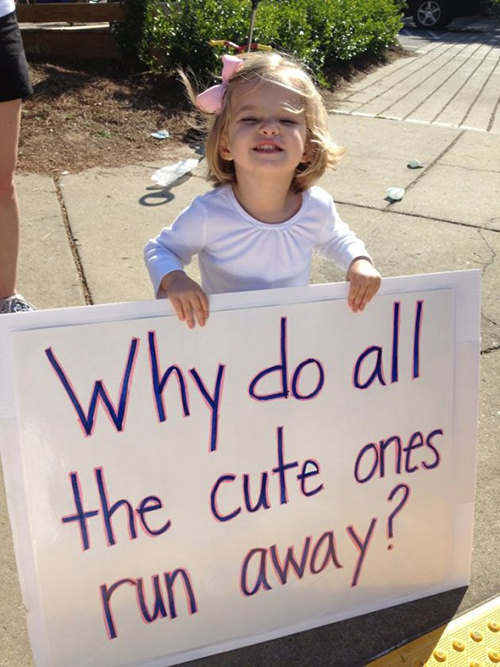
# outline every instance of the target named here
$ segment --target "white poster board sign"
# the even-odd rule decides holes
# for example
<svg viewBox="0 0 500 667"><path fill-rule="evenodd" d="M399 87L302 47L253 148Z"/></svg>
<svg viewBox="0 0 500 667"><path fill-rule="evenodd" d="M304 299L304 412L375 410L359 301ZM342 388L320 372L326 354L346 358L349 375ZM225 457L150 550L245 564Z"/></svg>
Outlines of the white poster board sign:
<svg viewBox="0 0 500 667"><path fill-rule="evenodd" d="M161 667L317 626L466 584L469 574L473 509L479 349L479 271L384 280L380 294L361 315L349 313L344 284L214 297L209 325L192 330L178 322L166 302L123 304L26 314L0 319L2 387L0 397L4 471L17 558L35 664L53 667L100 665Z"/></svg>

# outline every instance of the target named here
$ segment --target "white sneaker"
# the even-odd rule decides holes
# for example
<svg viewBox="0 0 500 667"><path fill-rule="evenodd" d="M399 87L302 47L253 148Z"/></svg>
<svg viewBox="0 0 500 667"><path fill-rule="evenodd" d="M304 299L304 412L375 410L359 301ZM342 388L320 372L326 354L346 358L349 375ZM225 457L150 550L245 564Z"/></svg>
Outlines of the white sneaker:
<svg viewBox="0 0 500 667"><path fill-rule="evenodd" d="M16 294L12 296L0 299L0 314L15 313L19 312L34 311L35 309L33 305L26 300L21 294Z"/></svg>

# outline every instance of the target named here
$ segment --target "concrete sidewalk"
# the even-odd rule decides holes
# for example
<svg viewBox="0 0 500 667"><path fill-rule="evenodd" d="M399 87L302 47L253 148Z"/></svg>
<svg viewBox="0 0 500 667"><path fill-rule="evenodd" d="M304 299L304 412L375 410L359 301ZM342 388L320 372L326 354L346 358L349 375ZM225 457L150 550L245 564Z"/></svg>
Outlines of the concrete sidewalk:
<svg viewBox="0 0 500 667"><path fill-rule="evenodd" d="M190 663L199 667L280 667L288 664L297 667L359 667L404 640L426 631L500 593L499 542L500 472L500 298L500 134L496 133L497 121L486 131L354 115L344 108L330 117L333 138L348 149L336 172L325 176L321 184L335 196L341 215L365 241L383 275L390 276L475 268L482 270L482 367L477 492L472 578L469 587L284 638ZM23 230L19 290L39 308L56 308L78 305L149 299L153 296L142 258L142 246L196 196L206 190L203 160L192 175L168 190L152 189L151 173L169 161L152 165L135 165L118 169L97 169L55 177L19 173L17 180L23 216ZM8 519L2 497L0 520L0 667L29 667L32 663L17 580ZM342 274L323 260L315 260L313 282L343 280ZM407 191L401 202L391 204L385 199L388 186L403 186ZM406 167L410 159L419 159L425 167L413 170Z"/></svg>

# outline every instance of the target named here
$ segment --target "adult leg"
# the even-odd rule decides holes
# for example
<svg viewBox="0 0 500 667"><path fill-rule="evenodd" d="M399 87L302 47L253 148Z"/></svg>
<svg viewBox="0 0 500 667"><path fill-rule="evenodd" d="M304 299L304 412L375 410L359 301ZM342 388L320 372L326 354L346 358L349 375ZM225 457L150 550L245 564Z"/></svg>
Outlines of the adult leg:
<svg viewBox="0 0 500 667"><path fill-rule="evenodd" d="M19 209L14 180L14 173L16 165L20 123L21 107L21 99L4 102L0 102L0 298L8 297L14 295L16 291L17 267L19 244Z"/></svg>

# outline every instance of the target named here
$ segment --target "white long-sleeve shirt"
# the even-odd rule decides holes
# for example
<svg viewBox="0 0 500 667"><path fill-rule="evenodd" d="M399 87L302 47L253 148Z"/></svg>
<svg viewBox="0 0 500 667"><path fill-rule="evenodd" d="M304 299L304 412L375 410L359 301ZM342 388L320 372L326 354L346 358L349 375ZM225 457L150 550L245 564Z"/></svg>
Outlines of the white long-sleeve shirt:
<svg viewBox="0 0 500 667"><path fill-rule="evenodd" d="M346 270L355 258L370 257L363 243L340 218L330 195L320 187L315 186L304 192L301 208L293 217L281 223L264 223L254 218L242 208L229 185L224 185L194 199L190 206L180 213L170 228L164 228L156 238L149 241L143 252L156 295L163 276L174 270L182 270L191 260L194 255L198 255L203 290L208 294L293 286L303 286L309 283L313 250L317 250Z"/></svg>

